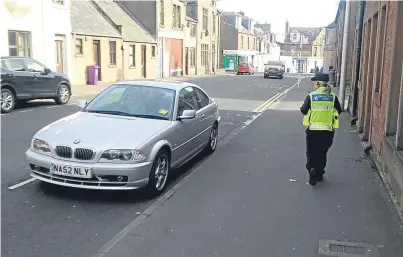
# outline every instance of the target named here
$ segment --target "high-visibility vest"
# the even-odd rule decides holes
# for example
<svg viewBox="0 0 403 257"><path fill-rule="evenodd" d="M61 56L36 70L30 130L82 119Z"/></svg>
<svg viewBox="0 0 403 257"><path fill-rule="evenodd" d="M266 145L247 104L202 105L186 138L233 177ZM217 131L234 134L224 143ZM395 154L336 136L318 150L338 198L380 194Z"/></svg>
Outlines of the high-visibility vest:
<svg viewBox="0 0 403 257"><path fill-rule="evenodd" d="M334 103L337 96L333 93L328 93L325 91L330 90L326 87L319 87L318 89L308 95L310 96L311 107L307 114L304 117L303 122L303 126L312 130L332 131L339 128L339 115L337 111L334 107Z"/></svg>

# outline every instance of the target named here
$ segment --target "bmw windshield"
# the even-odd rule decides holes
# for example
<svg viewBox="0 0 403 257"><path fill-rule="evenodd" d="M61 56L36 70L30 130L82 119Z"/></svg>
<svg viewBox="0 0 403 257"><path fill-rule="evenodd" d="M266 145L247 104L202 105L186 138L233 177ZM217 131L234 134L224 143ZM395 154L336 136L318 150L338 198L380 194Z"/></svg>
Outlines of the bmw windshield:
<svg viewBox="0 0 403 257"><path fill-rule="evenodd" d="M115 84L104 91L96 97L82 110L83 112L107 114L112 115L126 116L143 118L154 119L168 120L172 119L172 115L174 107L175 97L175 90L157 87L136 85Z"/></svg>

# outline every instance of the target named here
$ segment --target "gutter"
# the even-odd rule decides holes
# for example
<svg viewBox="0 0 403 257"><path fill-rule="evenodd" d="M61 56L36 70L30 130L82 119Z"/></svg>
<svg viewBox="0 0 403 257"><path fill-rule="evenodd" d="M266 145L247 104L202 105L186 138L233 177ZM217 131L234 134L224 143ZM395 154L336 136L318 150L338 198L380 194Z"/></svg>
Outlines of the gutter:
<svg viewBox="0 0 403 257"><path fill-rule="evenodd" d="M359 88L358 88L360 72L361 53L361 49L363 33L363 23L366 4L366 0L360 0L360 14L359 18L358 37L357 47L356 58L356 62L355 79L354 84L353 101L352 112L352 116L355 117L357 116L358 102L358 92Z"/></svg>

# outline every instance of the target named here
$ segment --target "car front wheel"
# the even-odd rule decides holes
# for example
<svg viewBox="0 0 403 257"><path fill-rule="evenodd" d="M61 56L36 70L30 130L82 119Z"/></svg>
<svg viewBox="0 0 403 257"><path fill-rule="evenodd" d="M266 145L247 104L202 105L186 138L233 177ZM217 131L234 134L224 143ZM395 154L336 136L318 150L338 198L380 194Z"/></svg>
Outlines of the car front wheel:
<svg viewBox="0 0 403 257"><path fill-rule="evenodd" d="M12 111L14 109L16 101L14 93L11 90L7 89L1 89L1 112L4 113L8 113Z"/></svg>
<svg viewBox="0 0 403 257"><path fill-rule="evenodd" d="M149 177L149 181L147 187L147 189L152 196L157 196L161 194L165 190L167 183L168 177L170 170L170 160L168 151L164 150L161 150L157 155L153 163Z"/></svg>
<svg viewBox="0 0 403 257"><path fill-rule="evenodd" d="M59 88L58 91L56 99L55 97L55 102L58 104L64 104L68 103L68 102L70 98L70 90L66 85L62 84Z"/></svg>

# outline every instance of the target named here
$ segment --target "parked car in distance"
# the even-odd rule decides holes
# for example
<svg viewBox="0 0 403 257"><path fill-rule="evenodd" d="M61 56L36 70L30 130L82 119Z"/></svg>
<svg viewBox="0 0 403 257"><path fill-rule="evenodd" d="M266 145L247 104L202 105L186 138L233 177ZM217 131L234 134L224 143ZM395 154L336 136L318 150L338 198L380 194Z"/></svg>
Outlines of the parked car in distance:
<svg viewBox="0 0 403 257"><path fill-rule="evenodd" d="M54 99L57 104L65 104L69 101L71 94L71 87L69 79L65 74L52 71L44 65L34 59L23 57L8 56L6 57L1 57L1 112L6 113L10 112L15 108L16 104L22 104L28 101L38 99Z"/></svg>
<svg viewBox="0 0 403 257"><path fill-rule="evenodd" d="M284 66L282 62L280 61L269 61L265 66L264 74L264 78L275 77L282 79L284 75Z"/></svg>
<svg viewBox="0 0 403 257"><path fill-rule="evenodd" d="M241 63L238 65L237 74L237 75L246 73L250 75L253 74L254 74L254 68L251 64L247 63Z"/></svg>
<svg viewBox="0 0 403 257"><path fill-rule="evenodd" d="M191 83L156 80L119 81L103 91L88 103L83 100L78 103L84 108L76 113L56 121L37 132L34 136L30 147L26 152L26 157L31 170L31 176L45 182L64 186L87 189L114 190L131 190L145 187L153 195L158 195L163 192L172 169L181 166L201 152L211 154L216 150L218 139L218 130L220 119L217 101L211 98L198 86Z"/></svg>

